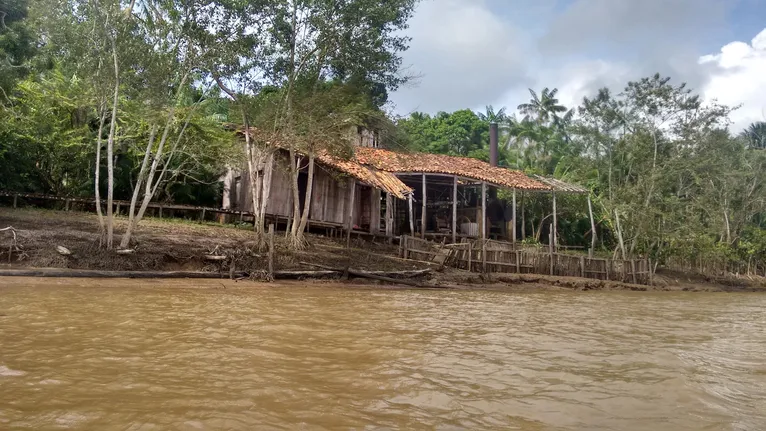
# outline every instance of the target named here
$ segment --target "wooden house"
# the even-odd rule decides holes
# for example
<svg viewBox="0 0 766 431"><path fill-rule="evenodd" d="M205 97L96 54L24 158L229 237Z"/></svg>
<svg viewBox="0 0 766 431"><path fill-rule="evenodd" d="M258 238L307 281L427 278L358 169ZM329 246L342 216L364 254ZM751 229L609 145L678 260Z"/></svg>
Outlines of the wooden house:
<svg viewBox="0 0 766 431"><path fill-rule="evenodd" d="M352 156L346 159L325 154L317 155L309 212L310 228L333 228L389 237L406 233L423 237L448 238L455 242L460 236L515 238L515 229L507 229L509 221L515 227L515 209L511 215L496 198L496 189L550 191L551 186L530 177L521 172L495 166L477 159L432 154L396 152L379 148L377 134L360 131ZM276 156L259 168L263 182L257 183L259 188L265 184L270 190L265 210L266 218L280 226L292 216L293 198L291 189L287 151L276 148ZM244 170L239 173L233 171L224 178L224 208L252 213L248 172ZM307 183L306 163L299 161L301 168L299 176L300 207L304 208Z"/></svg>

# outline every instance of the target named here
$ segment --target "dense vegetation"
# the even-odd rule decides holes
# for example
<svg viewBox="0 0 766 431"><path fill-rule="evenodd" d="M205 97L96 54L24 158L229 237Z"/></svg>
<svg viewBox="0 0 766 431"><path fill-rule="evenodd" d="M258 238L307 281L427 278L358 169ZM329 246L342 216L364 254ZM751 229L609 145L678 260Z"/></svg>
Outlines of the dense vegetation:
<svg viewBox="0 0 766 431"><path fill-rule="evenodd" d="M140 221L149 199L214 206L220 202L220 177L231 166L247 166L256 187L263 165L276 155L266 142L282 141L301 164L290 163L296 197L298 168L313 169L314 154L322 150L347 155L350 143L347 131L357 125L389 129L384 135L394 148L488 159L488 123L499 122L501 132L500 165L560 178L591 188L597 214L599 246L607 253L650 256L659 262L673 258L721 260L746 266L766 262L766 123L756 123L741 133L728 129L731 107L703 103L691 90L661 75L630 82L618 95L604 89L572 108L560 105L555 89L543 89L512 113L487 107L486 112L416 113L394 122L380 111L390 92L409 79L401 73L401 53L409 41L402 34L417 0L339 2L330 0L259 0L244 2L209 0L170 1L0 0L0 189L77 196L98 196L132 200L131 228ZM578 196L561 196L560 242L571 245L588 245L591 235L585 202ZM549 223L550 197L526 195L523 234L528 241L543 240ZM292 237L300 247L308 208L301 215L296 205ZM252 201L255 214L262 214L268 189L253 187ZM231 126L251 128L244 147ZM111 246L110 209L107 205L104 244ZM130 233L119 245L129 247Z"/></svg>
<svg viewBox="0 0 766 431"><path fill-rule="evenodd" d="M507 115L504 108L496 111L490 106L482 113L464 110L432 116L416 112L398 123L410 137L400 145L416 150L488 159L488 123L497 121L501 130L500 165L559 178L586 186L594 192L601 247L618 255L649 255L657 261L666 261L672 258L693 262L701 259L723 262L744 272L758 265L763 271L766 254L766 123L756 123L737 135L730 132L728 116L733 108L704 102L683 84L675 84L668 78L656 75L627 84L619 95L602 88L595 96L585 98L580 106L570 109L559 104L556 90L531 91L531 101L519 106L517 115ZM565 212L560 229L564 244L587 245L590 234L586 205L572 195L560 206ZM528 200L524 233L539 239L550 210L550 197L539 195Z"/></svg>
<svg viewBox="0 0 766 431"><path fill-rule="evenodd" d="M347 153L357 126L391 124L379 111L389 92L408 79L399 72L400 52L407 48L408 38L400 35L413 11L415 0L337 2L333 0L256 0L244 2L213 0L165 1L73 0L0 0L0 189L77 196L107 197L106 215L98 214L107 248L113 247L112 199L131 199L128 228L118 247L130 248L132 232L143 216L149 201L158 199L212 206L221 199L219 178L230 168L246 166L253 186L252 200L255 216L261 216L268 193L259 180L265 162L275 156L270 142L281 142L291 155L303 154L300 167L290 162L294 199L298 203L298 170L307 164L311 174L317 151ZM291 237L295 246L302 246L308 206L300 217L297 203ZM261 218L256 218L256 234L262 233Z"/></svg>

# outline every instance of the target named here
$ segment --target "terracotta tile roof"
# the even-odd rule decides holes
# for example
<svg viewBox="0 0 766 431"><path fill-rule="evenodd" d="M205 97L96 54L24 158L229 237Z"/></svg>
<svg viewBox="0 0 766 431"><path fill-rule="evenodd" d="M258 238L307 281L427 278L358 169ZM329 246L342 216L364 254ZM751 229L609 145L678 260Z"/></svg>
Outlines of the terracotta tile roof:
<svg viewBox="0 0 766 431"><path fill-rule="evenodd" d="M329 166L341 172L348 174L361 182L391 194L400 199L406 199L406 195L412 193L412 189L407 186L397 177L393 173L376 169L373 167L363 165L353 160L346 160L326 155L317 155L318 162Z"/></svg>
<svg viewBox="0 0 766 431"><path fill-rule="evenodd" d="M355 152L355 159L359 164L373 167L381 171L396 173L440 173L460 176L490 183L499 187L529 190L551 190L551 186L531 178L522 172L499 167L492 167L487 163L477 159L425 153L400 153L387 150L363 147L358 147Z"/></svg>

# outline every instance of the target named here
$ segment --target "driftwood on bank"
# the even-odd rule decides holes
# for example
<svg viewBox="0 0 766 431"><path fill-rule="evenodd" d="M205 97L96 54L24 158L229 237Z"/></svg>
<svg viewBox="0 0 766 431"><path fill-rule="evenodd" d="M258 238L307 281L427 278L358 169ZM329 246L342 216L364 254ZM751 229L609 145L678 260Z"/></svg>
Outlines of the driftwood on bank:
<svg viewBox="0 0 766 431"><path fill-rule="evenodd" d="M248 278L251 273L245 272L222 273L214 272L188 271L112 271L45 268L25 268L23 269L0 269L0 276L39 277L61 277L84 278L165 278L212 279L219 279L228 278L239 279ZM319 278L338 275L337 271L323 270L319 271L274 271L274 279L286 279Z"/></svg>
<svg viewBox="0 0 766 431"><path fill-rule="evenodd" d="M440 286L435 286L427 285L413 281L403 279L399 279L376 274L375 272L356 270L349 268L341 269L329 267L322 265L305 262L302 262L302 264L340 273L342 273L357 277L366 278L396 284L404 285L421 288L440 288Z"/></svg>

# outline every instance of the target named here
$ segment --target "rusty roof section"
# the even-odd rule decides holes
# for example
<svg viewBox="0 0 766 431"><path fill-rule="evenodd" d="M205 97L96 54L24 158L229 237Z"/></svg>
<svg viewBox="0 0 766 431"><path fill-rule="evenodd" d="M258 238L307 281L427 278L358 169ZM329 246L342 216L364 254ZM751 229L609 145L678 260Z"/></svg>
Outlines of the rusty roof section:
<svg viewBox="0 0 766 431"><path fill-rule="evenodd" d="M558 179L547 177L540 176L535 174L536 175L531 175L532 178L551 187L553 191L558 192L578 194L587 194L591 192L588 189L578 185L569 183Z"/></svg>
<svg viewBox="0 0 766 431"><path fill-rule="evenodd" d="M407 195L412 194L412 189L407 186L397 177L393 173L380 170L373 167L363 165L353 160L347 160L325 154L321 154L316 157L318 161L352 177L363 183L391 194L400 199L406 199Z"/></svg>
<svg viewBox="0 0 766 431"><path fill-rule="evenodd" d="M551 186L531 178L522 172L499 167L493 167L487 163L478 159L425 153L400 153L387 150L364 147L357 147L355 153L355 160L364 166L371 166L379 170L395 173L437 173L453 175L487 182L500 187L525 190L552 190Z"/></svg>

